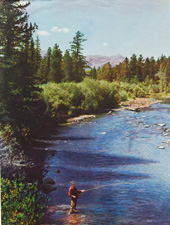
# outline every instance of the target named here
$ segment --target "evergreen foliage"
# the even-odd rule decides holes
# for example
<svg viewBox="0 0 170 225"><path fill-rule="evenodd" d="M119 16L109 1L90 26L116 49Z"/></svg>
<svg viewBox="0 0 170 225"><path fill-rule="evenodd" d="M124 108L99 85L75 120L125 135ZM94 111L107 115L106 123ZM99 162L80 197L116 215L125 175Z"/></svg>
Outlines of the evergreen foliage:
<svg viewBox="0 0 170 225"><path fill-rule="evenodd" d="M105 108L109 108L114 106L121 101L128 98L143 97L149 94L161 92L167 94L170 89L170 57L166 58L163 54L157 61L153 57L144 59L140 54L138 58L134 53L130 59L126 57L124 61L113 68L109 62L100 68L92 68L87 72L87 62L83 53L84 34L78 30L73 38L70 49L65 51L64 56L56 43L52 49L49 47L47 53L42 59L39 36L34 42L32 35L37 27L36 24L28 24L28 15L25 10L30 3L22 2L18 0L7 1L3 0L0 4L0 64L0 89L1 93L0 98L0 117L1 121L0 125L3 130L5 135L22 137L26 140L42 126L44 126L49 118L57 118L56 122L62 120L71 115L77 115L81 113L100 112ZM40 93L43 88L43 94ZM85 78L89 77L93 79Z"/></svg>
<svg viewBox="0 0 170 225"><path fill-rule="evenodd" d="M85 58L82 53L83 50L82 43L87 40L83 38L84 36L84 34L79 31L77 31L75 36L70 44L71 44L71 54L73 62L73 66L74 80L76 82L81 82L85 76L85 69L87 65L87 62Z"/></svg>
<svg viewBox="0 0 170 225"><path fill-rule="evenodd" d="M62 71L61 67L62 59L62 53L57 44L56 43L52 51L50 64L51 64L48 80L54 82L58 83L61 82L62 78Z"/></svg>
<svg viewBox="0 0 170 225"><path fill-rule="evenodd" d="M74 81L73 65L73 61L71 56L70 55L69 51L67 50L66 49L63 59L63 78L62 80L63 82Z"/></svg>
<svg viewBox="0 0 170 225"><path fill-rule="evenodd" d="M22 3L18 0L19 1L10 0L12 1L2 1L0 5L0 12L1 10L0 19L2 26L0 30L0 56L1 64L0 68L1 76L1 89L2 93L1 102L1 113L0 117L1 121L1 126L4 127L8 126L12 127L15 132L15 136L27 138L36 125L35 121L41 118L40 112L43 108L43 102L39 98L39 92L41 91L35 84L35 75L34 77L35 65L31 57L35 54L33 42L31 38L34 31L37 27L36 25L28 24L28 16L26 12L26 8L30 3Z"/></svg>

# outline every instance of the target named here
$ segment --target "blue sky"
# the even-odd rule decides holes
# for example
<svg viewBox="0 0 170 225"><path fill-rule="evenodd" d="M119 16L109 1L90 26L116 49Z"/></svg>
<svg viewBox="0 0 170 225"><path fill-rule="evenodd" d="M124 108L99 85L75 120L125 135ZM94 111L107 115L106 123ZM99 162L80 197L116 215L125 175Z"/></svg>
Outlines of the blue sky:
<svg viewBox="0 0 170 225"><path fill-rule="evenodd" d="M84 55L101 55L110 56L120 54L130 58L134 52L138 57L141 53L144 58L153 56L157 59L162 53L168 57L170 54L170 0L47 0L31 0L31 4L27 9L30 22L35 22L39 27L35 34L36 36L38 32L41 43L41 49L45 50L57 43L62 51L65 52L65 50L71 48L69 42L71 42L77 31L82 32L87 40L84 44Z"/></svg>

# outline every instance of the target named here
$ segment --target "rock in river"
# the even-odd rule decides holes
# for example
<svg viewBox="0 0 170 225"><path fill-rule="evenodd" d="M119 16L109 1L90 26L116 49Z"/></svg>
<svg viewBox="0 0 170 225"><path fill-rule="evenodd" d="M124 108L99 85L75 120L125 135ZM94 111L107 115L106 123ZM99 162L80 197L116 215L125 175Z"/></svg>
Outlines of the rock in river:
<svg viewBox="0 0 170 225"><path fill-rule="evenodd" d="M165 149L165 147L163 146L158 146L159 149Z"/></svg>
<svg viewBox="0 0 170 225"><path fill-rule="evenodd" d="M48 177L46 178L45 179L43 183L42 188L43 192L47 194L51 192L52 191L57 190L55 189L57 188L52 186L56 183L55 182L52 178Z"/></svg>
<svg viewBox="0 0 170 225"><path fill-rule="evenodd" d="M55 182L52 178L49 177L45 178L44 183L45 184L49 184L54 185L55 183Z"/></svg>

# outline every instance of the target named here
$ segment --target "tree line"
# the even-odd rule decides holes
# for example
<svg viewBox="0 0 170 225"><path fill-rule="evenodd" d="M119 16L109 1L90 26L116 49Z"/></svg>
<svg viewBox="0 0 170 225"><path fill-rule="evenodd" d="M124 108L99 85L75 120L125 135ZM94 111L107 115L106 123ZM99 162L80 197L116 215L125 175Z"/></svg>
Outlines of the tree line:
<svg viewBox="0 0 170 225"><path fill-rule="evenodd" d="M62 52L57 44L55 44L53 48L49 47L46 54L43 58L41 58L40 66L37 72L37 78L39 78L39 83L56 82L56 83L65 82L70 82L74 81L76 82L80 82L84 79L86 74L85 70L87 66L87 62L82 52L83 48L82 45L85 40L86 42L86 39L84 39L84 34L79 31L77 31L75 37L74 37L72 42L70 42L70 50L66 50L63 57ZM40 48L39 51L40 53Z"/></svg>
<svg viewBox="0 0 170 225"><path fill-rule="evenodd" d="M57 94L61 97L57 101L61 108L60 100L63 98L57 90L63 91L63 87L73 87L77 90L82 89L76 93L81 94L81 98L76 97L75 91L74 93L68 88L68 93L76 99L80 100L79 104L74 102L70 98L66 98L72 105L68 107L75 108L77 104L80 108L79 112L89 112L91 107L95 112L98 108L102 109L102 105L97 103L101 98L104 99L108 95L104 89L108 87L107 83L100 88L101 82L87 82L87 77L99 81L104 80L108 82L114 82L115 89L123 91L122 97L126 99L130 92L129 85L124 85L129 83L139 84L139 89L135 84L134 89L134 96L144 96L147 91L143 91L145 85L152 92L158 92L167 91L169 87L170 77L170 59L162 55L160 59L156 60L153 57L144 59L141 54L138 58L134 53L130 59L126 58L123 62L113 68L109 62L100 68L90 68L83 53L83 44L86 40L83 33L78 30L70 43L70 49L66 50L64 54L56 43L52 48L49 47L46 54L42 58L39 36L34 41L33 35L38 27L35 23L33 24L28 22L29 15L27 14L26 9L30 3L22 2L19 0L9 0L11 1L2 0L0 4L0 93L0 127L7 136L29 137L33 130L35 134L40 127L43 126L48 119L50 99L53 99L51 104L55 104L53 95ZM81 83L80 85L65 85L53 86L55 91L52 95L47 93L46 88L48 83L72 83L70 82ZM97 85L95 90L101 90L97 92L93 92L93 86ZM50 107L56 110L59 105ZM81 91L87 92L90 91L88 96ZM121 100L116 97L117 101L116 104ZM85 101L89 105L85 108ZM44 90L46 90L46 94L43 96ZM107 107L103 102L103 108ZM110 93L113 91L111 86ZM86 82L82 83L85 78ZM103 96L99 95L103 92ZM50 98L47 100L48 95ZM92 102L95 102L94 106Z"/></svg>
<svg viewBox="0 0 170 225"><path fill-rule="evenodd" d="M120 63L114 67L112 67L110 63L106 63L103 67L97 69L95 68L91 69L90 73L89 74L92 78L100 80L106 80L111 82L115 81L119 82L132 83L144 83L146 87L152 86L153 90L153 92L161 92L169 88L170 78L170 57L167 58L167 57L163 55L155 61L154 57L144 59L142 55L141 54L138 58L134 53L129 60L126 56L123 62Z"/></svg>
<svg viewBox="0 0 170 225"><path fill-rule="evenodd" d="M30 3L28 2L22 2L19 0L12 0L10 1L2 0L0 4L0 93L1 91L0 100L0 123L2 131L9 136L27 137L34 131L40 127L40 121L44 121L46 116L46 105L41 95L42 89L39 85L43 83L51 82L72 81L81 82L85 76L85 68L87 63L82 53L82 44L85 40L82 33L78 31L70 44L71 44L71 56L68 50L63 57L58 45L56 43L53 49L49 48L46 56L42 58L41 54L40 41L38 36L34 42L33 34L38 27L35 23L33 24L28 22L29 15L27 14L26 9Z"/></svg>

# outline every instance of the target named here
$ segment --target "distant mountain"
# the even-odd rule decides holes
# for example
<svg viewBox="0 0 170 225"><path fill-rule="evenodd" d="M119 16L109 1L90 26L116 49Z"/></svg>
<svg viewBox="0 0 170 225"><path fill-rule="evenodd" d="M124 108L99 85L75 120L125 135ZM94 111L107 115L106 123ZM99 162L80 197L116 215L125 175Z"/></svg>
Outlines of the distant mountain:
<svg viewBox="0 0 170 225"><path fill-rule="evenodd" d="M100 67L109 62L110 62L111 66L113 67L119 64L119 63L124 61L125 57L121 56L123 55L117 54L119 55L112 56L108 56L94 55L90 55L86 56L86 60L88 61L88 65L93 68L93 67L97 67L96 68Z"/></svg>

